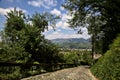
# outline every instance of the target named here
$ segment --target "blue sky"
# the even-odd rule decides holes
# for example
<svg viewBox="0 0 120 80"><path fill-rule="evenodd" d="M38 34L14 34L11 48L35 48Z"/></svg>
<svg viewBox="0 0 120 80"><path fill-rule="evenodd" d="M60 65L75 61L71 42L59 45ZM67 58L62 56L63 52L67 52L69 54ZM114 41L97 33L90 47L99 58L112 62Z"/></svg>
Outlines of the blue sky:
<svg viewBox="0 0 120 80"><path fill-rule="evenodd" d="M64 38L84 38L86 39L90 37L87 33L87 29L86 28L82 28L83 34L75 34L78 32L68 27L70 25L67 23L67 19L71 19L73 17L67 14L68 12L60 5L64 3L64 0L0 0L0 30L3 30L4 29L5 19L4 15L11 10L13 10L15 6L18 9L16 10L21 10L26 14L32 15L33 13L37 12L41 13L44 12L48 12L54 15L60 16L61 18L56 24L56 26L55 30L56 28L55 32L50 25L49 28L49 30L44 32L46 38L49 39Z"/></svg>

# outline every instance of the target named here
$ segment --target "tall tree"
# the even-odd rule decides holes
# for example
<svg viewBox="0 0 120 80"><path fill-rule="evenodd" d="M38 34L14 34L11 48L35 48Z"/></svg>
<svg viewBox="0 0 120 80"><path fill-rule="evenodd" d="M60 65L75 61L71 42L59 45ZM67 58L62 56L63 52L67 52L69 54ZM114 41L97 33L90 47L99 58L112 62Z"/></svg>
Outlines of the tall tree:
<svg viewBox="0 0 120 80"><path fill-rule="evenodd" d="M52 15L48 13L42 13L44 14L36 13L31 16L26 17L24 13L21 11L19 11L15 9L14 10L7 13L6 18L6 23L5 27L3 31L1 31L0 36L2 40L1 42L0 40L0 61L5 62L10 62L29 63L33 63L37 61L39 63L56 63L62 60L60 58L58 55L59 50L58 50L57 46L53 44L48 40L44 38L43 32L48 29L49 24L50 25L54 27L56 21L59 17ZM1 76L1 75L5 75L5 77L3 76L2 77L6 79L7 79L11 78L12 80L15 79L19 79L19 78L28 76L28 73L30 76L30 72L29 71L33 68L28 66L24 67L23 66L17 67L11 67L7 66L9 67L4 67L0 68L0 78ZM45 71L52 69L50 65L48 70L48 67L43 67L47 70ZM37 69L40 67L36 67ZM37 72L39 73L38 70ZM7 75L7 78L6 76Z"/></svg>
<svg viewBox="0 0 120 80"><path fill-rule="evenodd" d="M19 38L17 33L22 30L25 26L24 17L24 13L21 11L17 11L15 7L13 12L11 9L11 12L7 13L6 18L6 22L7 20L5 29L5 33L8 37L10 42L11 41L14 42L15 41Z"/></svg>
<svg viewBox="0 0 120 80"><path fill-rule="evenodd" d="M52 14L46 13L41 14L37 13L33 14L33 16L29 17L31 16L26 17L22 11L17 11L15 8L14 11L9 12L6 16L6 20L7 18L5 29L2 33L2 43L6 44L7 45L6 48L8 48L6 53L13 55L9 60L12 61L28 59L24 62L29 62L36 61L41 62L54 61L51 59L55 58L55 56L58 52L57 47L54 45L49 41L44 38L43 32L48 29L49 24L50 25L54 27L56 21L59 17L51 15ZM54 49L53 50L51 46L53 46ZM50 57L51 60L48 60L49 57ZM48 56L49 55L50 55L52 56ZM32 24L29 24L30 23Z"/></svg>
<svg viewBox="0 0 120 80"><path fill-rule="evenodd" d="M93 43L98 43L94 45L97 45L99 42L99 46L102 52L102 53L107 52L105 51L109 49L109 44L111 44L113 40L116 36L119 32L120 34L120 10L119 8L120 6L118 5L120 2L119 0L114 0L116 1L112 0L65 0L65 2L64 7L73 15L75 16L70 20L69 21L70 24L72 28L78 28L80 31L80 27L87 27L89 31L89 32L92 36L92 39ZM87 26L85 25L88 24Z"/></svg>
<svg viewBox="0 0 120 80"><path fill-rule="evenodd" d="M45 39L43 34L42 33L46 30L48 29L48 25L52 25L54 28L55 24L56 19L57 19L59 18L48 13L38 14L40 13L36 13L31 17L29 17L29 21L33 22L32 23L32 25L26 24L29 26L24 29L28 31L25 31L25 36L27 36L27 42L25 44L25 50L31 54L32 54L32 60L44 63L51 61L53 62L53 60L51 60L55 58L56 57L52 58L50 57L54 57L52 56L58 53L58 51L56 51L56 53L53 51L52 52L52 48L49 47L52 46L53 46L50 41L49 41ZM47 59L49 56L50 60ZM57 47L54 49L54 50L57 49ZM55 47L54 45L53 49ZM52 55L50 56L47 55Z"/></svg>
<svg viewBox="0 0 120 80"><path fill-rule="evenodd" d="M20 32L23 31L24 27L25 29L25 24L24 13L21 11L17 11L16 8L14 10L8 13L7 12L6 19L6 23L4 31L1 32L2 44L4 45L0 48L3 48L3 53L0 54L4 56L3 59L3 61L15 62L17 60L23 60L25 62L28 60L26 59L30 57L27 55L29 55L26 51L25 53L25 49L24 49L22 44L21 46L19 42L23 41L21 39L23 38L19 37L24 33Z"/></svg>

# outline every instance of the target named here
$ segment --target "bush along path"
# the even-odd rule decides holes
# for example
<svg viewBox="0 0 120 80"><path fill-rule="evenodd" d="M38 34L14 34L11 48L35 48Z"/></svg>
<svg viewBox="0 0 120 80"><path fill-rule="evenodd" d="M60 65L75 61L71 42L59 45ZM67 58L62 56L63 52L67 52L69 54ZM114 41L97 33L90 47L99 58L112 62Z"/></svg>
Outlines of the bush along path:
<svg viewBox="0 0 120 80"><path fill-rule="evenodd" d="M91 73L89 67L90 66L79 66L77 67L64 69L53 72L43 74L29 77L28 78L20 79L23 80L97 80Z"/></svg>
<svg viewBox="0 0 120 80"><path fill-rule="evenodd" d="M107 51L97 62L98 63L94 63L96 64L92 66L91 70L94 75L101 80L120 80L120 33L116 39L115 39L113 43L110 47L110 50Z"/></svg>

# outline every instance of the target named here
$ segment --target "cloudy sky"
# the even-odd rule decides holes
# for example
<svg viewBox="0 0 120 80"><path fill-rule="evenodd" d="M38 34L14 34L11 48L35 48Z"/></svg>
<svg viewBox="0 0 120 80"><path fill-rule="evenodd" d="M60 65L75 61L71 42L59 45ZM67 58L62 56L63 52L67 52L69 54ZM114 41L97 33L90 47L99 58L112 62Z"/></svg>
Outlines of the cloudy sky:
<svg viewBox="0 0 120 80"><path fill-rule="evenodd" d="M11 10L13 10L15 6L18 9L16 10L21 10L26 14L32 15L33 13L37 12L41 13L44 12L48 12L54 15L60 16L62 18L56 23L56 27L55 30L56 28L55 32L51 27L52 26L49 26L49 30L44 33L46 38L49 39L64 38L82 38L86 39L90 37L87 33L87 29L86 28L82 28L82 30L83 34L75 34L78 32L68 27L70 25L67 23L67 19L71 19L73 17L67 14L68 12L60 5L64 3L64 0L0 0L0 30L3 30L4 29L5 17L4 15Z"/></svg>

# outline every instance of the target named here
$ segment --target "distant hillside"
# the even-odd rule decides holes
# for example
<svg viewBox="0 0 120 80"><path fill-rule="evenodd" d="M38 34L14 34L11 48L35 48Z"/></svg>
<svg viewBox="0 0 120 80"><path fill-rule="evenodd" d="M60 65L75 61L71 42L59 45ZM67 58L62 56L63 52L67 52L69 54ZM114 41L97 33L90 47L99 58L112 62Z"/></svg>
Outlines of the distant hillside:
<svg viewBox="0 0 120 80"><path fill-rule="evenodd" d="M91 46L90 39L76 38L70 38L68 39L55 39L51 40L52 42L58 45L62 48L66 48L75 49L82 49L91 48Z"/></svg>

